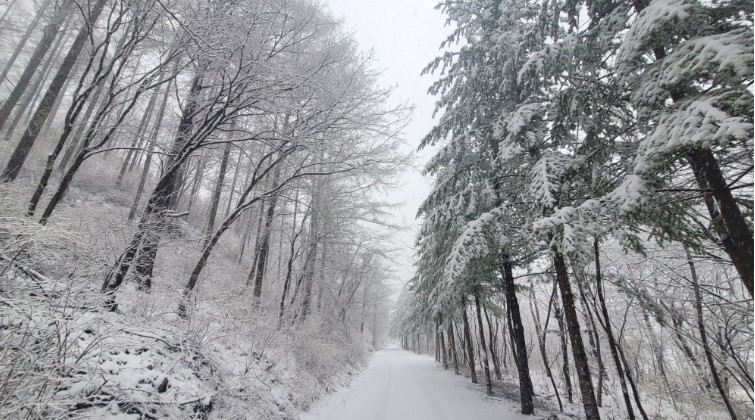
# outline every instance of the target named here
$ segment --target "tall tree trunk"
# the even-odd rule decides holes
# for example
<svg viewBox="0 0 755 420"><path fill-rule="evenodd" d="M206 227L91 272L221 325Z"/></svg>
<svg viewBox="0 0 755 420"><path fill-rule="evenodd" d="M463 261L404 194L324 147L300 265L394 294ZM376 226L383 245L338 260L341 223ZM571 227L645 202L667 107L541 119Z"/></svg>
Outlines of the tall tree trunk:
<svg viewBox="0 0 755 420"><path fill-rule="evenodd" d="M190 167L188 163L191 159L187 159L185 163L178 169L176 178L174 186L174 192L171 196L168 205L167 209L174 210L178 209L180 206L181 200L186 189L186 180L188 176Z"/></svg>
<svg viewBox="0 0 755 420"><path fill-rule="evenodd" d="M452 320L449 320L448 329L447 327L448 332L449 344L451 355L454 367L454 371L456 375L460 374L458 357L456 349L456 345L454 333L453 322Z"/></svg>
<svg viewBox="0 0 755 420"><path fill-rule="evenodd" d="M600 349L600 341L594 319L593 314L584 292L583 281L585 281L584 276L581 276L577 283L580 298L584 309L583 316L590 329L588 332L589 341L595 358L598 363L599 374L598 377L598 384L596 392L596 400L599 407L602 407L602 395L603 381L606 374L604 365Z"/></svg>
<svg viewBox="0 0 755 420"><path fill-rule="evenodd" d="M213 192L210 208L208 214L208 221L204 231L205 231L203 244L203 248L206 246L211 236L213 235L215 222L216 217L226 173L232 144L228 141L225 145L219 170Z"/></svg>
<svg viewBox="0 0 755 420"><path fill-rule="evenodd" d="M650 337L651 345L654 355L655 355L654 366L653 366L662 377L666 378L665 366L663 352L663 345L659 342L648 314L646 310L643 307L642 314L644 323Z"/></svg>
<svg viewBox="0 0 755 420"><path fill-rule="evenodd" d="M559 333L561 349L561 353L563 361L562 366L562 374L563 374L566 398L569 403L573 403L573 388L571 380L567 337L568 331L565 327L563 313L557 302L554 306L555 317L559 326L560 335Z"/></svg>
<svg viewBox="0 0 755 420"><path fill-rule="evenodd" d="M18 0L10 0L10 2L6 4L6 8L2 16L0 16L0 28L4 26L9 13ZM0 84L2 81L2 79L0 79Z"/></svg>
<svg viewBox="0 0 755 420"><path fill-rule="evenodd" d="M494 371L497 379L500 380L502 376L500 368L500 364L497 356L496 347L496 332L494 332L493 325L485 304L483 304L483 308L485 316L486 321L488 326L489 338L488 347L490 352L490 356L494 367Z"/></svg>
<svg viewBox="0 0 755 420"><path fill-rule="evenodd" d="M277 203L278 193L271 195L268 200L264 228L260 242L259 249L255 252L257 256L257 263L254 283L253 296L257 304L261 296L262 286L268 257L273 224ZM277 188L281 169L279 165L275 170L272 183L272 189Z"/></svg>
<svg viewBox="0 0 755 420"><path fill-rule="evenodd" d="M191 294L196 285L200 275L206 264L215 246L220 238L235 221L247 210L261 200L263 196L268 196L278 192L285 182L276 189L267 190L261 195L248 200L246 199L258 184L260 179L266 177L273 165L279 165L283 159L287 154L283 153L261 174L260 178L254 178L241 195L239 202L235 209L221 224L215 232L210 240L204 248L190 275L183 292L183 296L179 304L178 312L180 316L186 316L186 305Z"/></svg>
<svg viewBox="0 0 755 420"><path fill-rule="evenodd" d="M129 149L119 171L116 182L116 186L120 186L130 162L136 158L136 147L140 144L152 116L154 107L160 94L160 86L154 90L151 96L142 118L138 127L137 132L132 141Z"/></svg>
<svg viewBox="0 0 755 420"><path fill-rule="evenodd" d="M195 173L186 209L186 214L191 214L191 211L199 193L200 187L202 183L204 176L205 169L207 164L208 156L200 155L197 160L197 169Z"/></svg>
<svg viewBox="0 0 755 420"><path fill-rule="evenodd" d="M14 134L17 126L23 119L24 115L28 115L33 110L39 95L54 65L58 60L61 53L62 53L64 44L68 41L70 35L58 37L51 49L51 53L42 68L33 78L30 89L28 89L22 97L23 100L16 106L17 110L13 119L6 129L7 134L10 136ZM67 22L62 30L65 32L68 26ZM61 92L65 93L66 89L64 87ZM67 82L71 81L68 78Z"/></svg>
<svg viewBox="0 0 755 420"><path fill-rule="evenodd" d="M65 99L65 93L68 92L69 86L72 81L73 81L74 77L69 77L64 84L60 94L54 102L52 107L44 123L40 132L43 135L49 133L51 127L58 115L61 107ZM71 72L74 74L78 71L79 65L78 60ZM23 123L28 124L30 117ZM36 107L40 102L37 101L34 106ZM32 110L30 108L30 113ZM38 99L41 101L41 98Z"/></svg>
<svg viewBox="0 0 755 420"><path fill-rule="evenodd" d="M192 134L194 119L198 105L197 101L202 87L201 75L196 73L193 79L188 97L168 159L165 163L163 174L157 183L142 215L137 232L129 245L105 278L103 285L103 290L113 292L119 288L132 265L136 253L147 230L160 230L164 216L160 214L168 209L172 197L175 193L179 172L188 157L186 154L179 156L180 152L184 149Z"/></svg>
<svg viewBox="0 0 755 420"><path fill-rule="evenodd" d="M595 397L589 366L586 353L581 336L581 331L577 315L570 283L569 284L568 274L564 257L559 251L554 249L553 255L557 281L561 292L561 296L565 318L569 333L572 351L576 369L585 415L588 420L593 419L599 419L600 415Z"/></svg>
<svg viewBox="0 0 755 420"><path fill-rule="evenodd" d="M90 27L85 25L81 28L63 61L36 110L28 126L18 144L12 153L1 177L3 182L13 181L17 176L39 134L41 129L47 118L81 51L90 34ZM91 10L88 21L92 26L97 21L108 0L98 0ZM0 110L0 128L4 123L8 115L3 115L3 111L8 105L7 101Z"/></svg>
<svg viewBox="0 0 755 420"><path fill-rule="evenodd" d="M502 324L501 334L502 336L501 343L501 359L502 365L504 370L508 370L508 359L509 351L507 339L509 338L510 334L507 334L507 323L509 318L506 314L506 319L507 321Z"/></svg>
<svg viewBox="0 0 755 420"><path fill-rule="evenodd" d="M252 230L251 223L248 223L249 217L248 213L245 217L247 223L239 223L244 226L244 231L241 240L241 245L236 259L236 263L240 265L243 260L243 258L247 244L250 241L251 231Z"/></svg>
<svg viewBox="0 0 755 420"><path fill-rule="evenodd" d="M697 275L696 269L689 250L685 247L688 264L690 268L691 278L695 299L696 318L702 346L707 360L714 383L721 396L723 401L732 420L737 420L738 417L724 387L723 386L717 369L715 365L708 339L703 316L702 300L699 282Z"/></svg>
<svg viewBox="0 0 755 420"><path fill-rule="evenodd" d="M136 273L137 286L139 290L148 291L151 289L153 272L157 257L157 253L159 245L160 233L163 229L165 220L156 220L154 229L149 229L144 236L141 247L138 251L135 261L134 266Z"/></svg>
<svg viewBox="0 0 755 420"><path fill-rule="evenodd" d="M444 370L448 370L449 365L448 360L448 349L447 349L443 330L441 321L440 320L437 322L436 329L438 336L440 349L440 353Z"/></svg>
<svg viewBox="0 0 755 420"><path fill-rule="evenodd" d="M226 208L224 214L224 218L227 218L230 212L235 191L237 182L242 160L243 154L243 150L239 149L231 185L229 192L229 196L226 204Z"/></svg>
<svg viewBox="0 0 755 420"><path fill-rule="evenodd" d="M159 132L170 95L170 90L171 82L168 82L165 88L160 108L159 107L157 117L153 126L148 140L149 144L149 148L147 152L143 166L142 172L133 203L130 209L128 220L132 220L135 218L137 210L139 206L144 189L151 167L153 152L156 145Z"/></svg>
<svg viewBox="0 0 755 420"><path fill-rule="evenodd" d="M594 239L594 247L596 271L596 286L598 298L601 306L601 311L603 320L602 325L606 334L609 343L609 347L617 370L617 375L620 382L624 402L627 408L627 414L630 419L634 419L635 415L627 388L624 370L620 357L618 349L618 344L613 333L608 310L605 299L602 281L602 274L600 262L600 257L598 239Z"/></svg>
<svg viewBox="0 0 755 420"><path fill-rule="evenodd" d="M16 60L25 47L30 37L36 28L40 20L44 15L52 0L45 0L36 13L34 18L21 38L19 42L0 73L0 84L5 81ZM62 4L60 10L56 11L51 21L45 29L42 38L37 45L37 49L32 55L32 59L35 59L35 54L39 55L37 65L37 67L49 48L58 32L63 20L65 20L67 15L64 10L68 6L67 2ZM0 21L3 22L16 0L14 0L7 8ZM50 33L47 28L56 23L59 27ZM29 81L36 70L34 67L29 76ZM43 45L44 41L49 43L45 48ZM23 77L16 84L21 83L23 79ZM49 40L45 38L45 35L49 36ZM0 127L2 127L3 123L0 123Z"/></svg>
<svg viewBox="0 0 755 420"><path fill-rule="evenodd" d="M630 365L627 360L624 352L620 342L621 338L619 336L619 342L617 348L622 363L623 363L626 376L628 382L633 393L634 400L641 415L644 420L648 420L648 418L643 406L642 406L638 388L632 374Z"/></svg>
<svg viewBox="0 0 755 420"><path fill-rule="evenodd" d="M139 96L138 94L131 99L130 104L124 113L120 114L117 119L110 127L102 138L98 140L96 144L90 145L97 127L102 118L107 107L103 107L98 116L96 116L82 142L81 149L71 165L64 174L60 182L56 191L53 195L40 218L39 223L45 225L54 210L66 194L71 184L76 173L86 159L93 155L93 151L108 143L120 125L133 107Z"/></svg>
<svg viewBox="0 0 755 420"><path fill-rule="evenodd" d="M491 379L487 346L485 339L484 328L481 311L479 295L479 292L475 291L474 296L474 301L476 309L477 322L479 326L480 351L486 382L486 391L488 395L493 395L492 383Z"/></svg>
<svg viewBox="0 0 755 420"><path fill-rule="evenodd" d="M84 133L88 130L92 113L97 109L98 111L95 115L99 114L101 110L97 108L102 106L100 102L101 96L107 83L103 82L97 87L88 104L85 112L79 123L77 128L72 137L72 141L68 143L66 150L58 165L58 169L60 172L64 172L68 165L70 160L76 152L80 149ZM48 127L53 116L51 115L45 124ZM58 97L58 104L60 103L62 98Z"/></svg>
<svg viewBox="0 0 755 420"><path fill-rule="evenodd" d="M466 296L462 293L461 300L462 317L464 328L464 339L466 346L468 364L470 371L471 379L473 383L478 383L474 356L474 352L472 336L467 314L467 305Z"/></svg>
<svg viewBox="0 0 755 420"><path fill-rule="evenodd" d="M298 204L299 191L297 189L294 202L294 208L291 232L291 240L289 248L289 257L287 263L286 272L280 304L279 317L279 328L282 326L283 316L285 308L285 303L291 280L293 269L293 264L295 257L295 247L296 241L301 231L297 234L297 226Z"/></svg>
<svg viewBox="0 0 755 420"><path fill-rule="evenodd" d="M325 266L327 259L327 242L322 238L320 247L321 251L320 261L321 261L319 273L318 288L317 303L316 307L319 312L322 308L323 293L323 289L325 284ZM326 228L325 225L322 229L323 232L326 232Z"/></svg>
<svg viewBox="0 0 755 420"><path fill-rule="evenodd" d="M304 281L304 291L302 303L302 321L306 320L309 311L316 264L317 264L317 251L320 244L321 232L322 211L320 195L322 191L320 189L316 189L313 194L309 233L310 233L310 242L312 249L312 258L305 264Z"/></svg>
<svg viewBox="0 0 755 420"><path fill-rule="evenodd" d="M707 148L696 148L689 153L689 161L700 189L704 191L704 200L715 229L722 243L724 250L728 254L752 300L753 296L753 235L731 191L731 187L724 177L718 162L712 151Z"/></svg>
<svg viewBox="0 0 755 420"><path fill-rule="evenodd" d="M530 285L530 301L529 301L531 313L535 323L536 332L538 340L538 344L546 374L550 380L553 389L558 403L560 411L563 411L563 404L548 360L546 344L547 332L551 311L554 301L557 284L554 283L552 292L549 301L548 309L544 325L541 328L539 310L535 300L534 289L532 285Z"/></svg>
<svg viewBox="0 0 755 420"><path fill-rule="evenodd" d="M74 95L75 96L66 114L64 124L63 130L54 149L48 156L45 168L27 208L27 216L32 217L39 202L47 186L50 178L54 169L54 165L56 160L69 138L70 134L77 119L92 91L91 87L86 89L80 95L79 93L85 83L87 76L87 70L80 77ZM126 40L126 36L123 36L116 47L116 51L121 50ZM83 140L87 144L93 137L93 131L89 131L86 136L87 140ZM87 68L95 61L95 56L90 56ZM105 116L101 113L94 119L98 121ZM71 78L67 78L64 83L64 88L68 83ZM101 54L106 54L105 48ZM93 78L92 83L98 83ZM99 80L99 83L104 83L104 80ZM97 123L93 123L93 127L96 127ZM57 101L58 97L53 100Z"/></svg>
<svg viewBox="0 0 755 420"><path fill-rule="evenodd" d="M533 392L533 387L529 371L527 349L523 326L517 297L516 296L512 265L510 260L510 256L506 253L502 253L501 257L503 285L506 298L507 313L511 324L510 334L512 338L512 346L515 347L515 363L518 371L521 406L522 413L526 415L533 414L534 407L532 398Z"/></svg>
<svg viewBox="0 0 755 420"><path fill-rule="evenodd" d="M265 204L269 197L262 197L256 216L257 220L255 224L256 228L253 261L249 273L246 280L246 286L252 286L254 280L259 258L260 243L262 236L263 224L265 213ZM265 181L265 187L269 181L267 178Z"/></svg>

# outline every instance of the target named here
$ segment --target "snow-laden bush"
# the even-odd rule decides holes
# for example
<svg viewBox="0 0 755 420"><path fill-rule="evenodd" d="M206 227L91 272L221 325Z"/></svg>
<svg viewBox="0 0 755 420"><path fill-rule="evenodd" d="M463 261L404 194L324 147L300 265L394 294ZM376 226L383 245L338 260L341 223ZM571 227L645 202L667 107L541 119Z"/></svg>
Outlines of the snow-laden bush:
<svg viewBox="0 0 755 420"><path fill-rule="evenodd" d="M92 292L88 282L73 271L63 276L72 255L81 244L75 235L65 230L43 227L29 220L10 217L0 217L0 362L0 418L55 418L75 409L81 403L77 400L97 399L102 383L96 380L88 362L97 358L102 350L102 329L96 311L100 304L100 296Z"/></svg>

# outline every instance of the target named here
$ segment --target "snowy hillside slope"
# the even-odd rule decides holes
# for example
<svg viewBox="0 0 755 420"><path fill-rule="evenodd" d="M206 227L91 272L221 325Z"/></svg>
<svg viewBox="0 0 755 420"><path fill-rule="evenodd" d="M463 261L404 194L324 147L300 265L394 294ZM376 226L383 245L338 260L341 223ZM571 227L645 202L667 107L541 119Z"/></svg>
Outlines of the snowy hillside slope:
<svg viewBox="0 0 755 420"><path fill-rule="evenodd" d="M250 309L243 299L227 299L245 293L241 285L234 289L225 283L231 276L215 273L214 279L225 292L213 300L200 301L188 321L174 315L178 287L167 273L157 273L156 289L147 295L129 284L118 299L118 312L105 311L104 296L98 291L108 247L91 238L103 238L106 229L95 235L84 230L97 226L103 229L117 207L111 203L97 206L84 197L65 211L73 222L65 227L47 228L25 219L0 216L0 387L2 418L169 418L180 419L199 418L292 419L334 385L347 381L352 373L360 368L366 356L361 343L327 331L304 327L278 329L275 308ZM165 256L180 267L183 250L174 249ZM2 214L10 214L6 201Z"/></svg>

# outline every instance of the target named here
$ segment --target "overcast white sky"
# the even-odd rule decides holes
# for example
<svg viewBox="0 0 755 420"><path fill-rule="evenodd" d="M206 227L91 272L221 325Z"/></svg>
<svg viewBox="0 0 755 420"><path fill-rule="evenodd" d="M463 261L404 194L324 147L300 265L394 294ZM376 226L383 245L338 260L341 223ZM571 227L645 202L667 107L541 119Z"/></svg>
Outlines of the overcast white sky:
<svg viewBox="0 0 755 420"><path fill-rule="evenodd" d="M353 31L356 39L364 51L373 50L377 69L383 69L382 82L384 86L394 86L397 101L404 101L415 105L412 121L405 131L405 137L408 143L407 150L416 150L420 140L434 124L432 117L435 102L435 98L427 94L428 87L436 77L432 75L420 76L421 71L439 52L439 46L450 30L443 25L445 21L442 14L434 9L437 0L326 0L335 16L343 19L346 27ZM423 178L418 171L405 173L403 187L389 195L389 200L400 204L396 211L396 222L407 228L396 237L403 249L396 262L396 269L400 281L407 282L414 273L411 260L414 252L412 248L417 227L415 217L419 205L430 190L430 180ZM431 154L428 149L418 154L419 167L423 166Z"/></svg>

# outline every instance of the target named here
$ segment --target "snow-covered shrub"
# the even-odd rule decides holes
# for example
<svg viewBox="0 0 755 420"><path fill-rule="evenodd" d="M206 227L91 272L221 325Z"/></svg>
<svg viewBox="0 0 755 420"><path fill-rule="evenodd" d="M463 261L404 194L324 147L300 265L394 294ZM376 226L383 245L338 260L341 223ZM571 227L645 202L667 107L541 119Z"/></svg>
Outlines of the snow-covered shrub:
<svg viewBox="0 0 755 420"><path fill-rule="evenodd" d="M86 277L81 277L74 270L65 274L72 255L82 244L73 233L60 229L43 227L27 219L0 216L0 344L0 418L55 418L75 409L86 401L98 399L101 389L87 363L98 356L102 349L101 323L95 313L100 304L100 296L92 292Z"/></svg>

